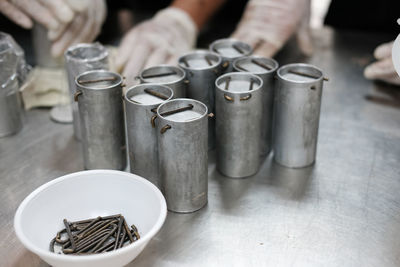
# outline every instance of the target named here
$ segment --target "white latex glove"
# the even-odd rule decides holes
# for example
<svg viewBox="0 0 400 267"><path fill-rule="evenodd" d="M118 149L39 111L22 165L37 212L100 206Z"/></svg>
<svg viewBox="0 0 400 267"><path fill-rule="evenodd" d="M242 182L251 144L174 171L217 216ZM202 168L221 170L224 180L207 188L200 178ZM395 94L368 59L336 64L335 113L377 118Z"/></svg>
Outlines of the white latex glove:
<svg viewBox="0 0 400 267"><path fill-rule="evenodd" d="M55 30L59 28L64 24L71 22L74 16L74 8L71 6L78 0L0 0L0 12L17 24L24 28L30 29L33 25L33 20L44 26L50 30ZM77 4L77 10L81 9L82 4Z"/></svg>
<svg viewBox="0 0 400 267"><path fill-rule="evenodd" d="M270 57L274 55L295 32L300 50L306 55L310 55L313 49L311 36L309 27L310 13L310 0L250 0L246 7L244 14L232 37L247 43L254 47L254 54Z"/></svg>
<svg viewBox="0 0 400 267"><path fill-rule="evenodd" d="M190 50L195 44L197 33L197 27L189 15L181 9L169 7L158 12L153 18L142 23L130 30L124 37L119 48L116 60L116 65L119 70L123 70L123 75L127 78L126 82L128 86L134 84L134 79L143 68L159 64L174 62L178 56Z"/></svg>
<svg viewBox="0 0 400 267"><path fill-rule="evenodd" d="M400 77L396 72L393 64L392 57L392 53L393 41L391 42L382 44L376 48L374 52L374 56L377 60L377 61L367 66L364 71L364 75L367 79L376 80L380 80L389 83L393 84L400 85Z"/></svg>
<svg viewBox="0 0 400 267"><path fill-rule="evenodd" d="M100 33L101 27L105 19L107 10L106 7L105 0L91 0L89 5L81 12L77 13L72 22L68 24L64 27L61 27L53 31L50 31L48 35L50 40L54 41L51 48L52 57L57 57L61 56L64 51L70 46L74 44L81 43L89 43L93 41L97 36ZM82 9L82 3L80 7Z"/></svg>

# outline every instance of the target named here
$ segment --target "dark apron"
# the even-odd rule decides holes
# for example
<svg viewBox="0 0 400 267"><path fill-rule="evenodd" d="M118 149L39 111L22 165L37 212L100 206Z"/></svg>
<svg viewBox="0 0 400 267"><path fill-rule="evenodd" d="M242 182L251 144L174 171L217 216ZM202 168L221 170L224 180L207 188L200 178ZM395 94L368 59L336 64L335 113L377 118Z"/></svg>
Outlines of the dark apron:
<svg viewBox="0 0 400 267"><path fill-rule="evenodd" d="M378 1L374 0L332 0L324 23L338 29L346 29L381 32L396 33L400 32L400 27L396 22L399 17L400 19L400 0L380 0Z"/></svg>

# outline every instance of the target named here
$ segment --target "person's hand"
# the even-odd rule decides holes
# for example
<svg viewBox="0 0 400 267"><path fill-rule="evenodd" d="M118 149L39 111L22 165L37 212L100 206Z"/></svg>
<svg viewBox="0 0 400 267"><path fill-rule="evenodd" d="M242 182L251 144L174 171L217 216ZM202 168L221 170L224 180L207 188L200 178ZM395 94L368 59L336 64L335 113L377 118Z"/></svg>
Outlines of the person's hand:
<svg viewBox="0 0 400 267"><path fill-rule="evenodd" d="M311 36L309 27L310 9L310 0L250 0L246 7L244 14L238 26L231 37L247 43L254 47L254 53L262 56L269 57L273 56L295 32L296 34L298 45L301 51L306 55L310 55L313 49Z"/></svg>
<svg viewBox="0 0 400 267"><path fill-rule="evenodd" d="M34 22L41 24L49 30L56 30L64 24L71 22L74 16L74 11L77 11L83 8L83 5L76 0L0 0L0 12L2 13L11 20L22 27L28 29L32 28Z"/></svg>
<svg viewBox="0 0 400 267"><path fill-rule="evenodd" d="M392 53L393 41L391 42L382 44L376 48L374 52L374 56L377 60L377 61L367 66L364 71L364 75L367 79L374 80L379 80L396 85L400 85L400 77L396 72L393 64L392 57Z"/></svg>
<svg viewBox="0 0 400 267"><path fill-rule="evenodd" d="M79 3L75 6L76 11L74 19L70 23L53 30L49 31L48 36L53 42L51 49L52 57L59 57L70 46L77 43L83 43L92 42L100 32L101 28L106 16L106 7L105 0L90 0L92 1L82 0L80 2L76 0L68 0L72 4L75 2ZM86 4L81 3L86 1Z"/></svg>
<svg viewBox="0 0 400 267"><path fill-rule="evenodd" d="M190 50L194 46L197 34L197 29L195 24L189 15L181 9L169 7L159 12L151 19L140 24L129 31L124 37L119 48L116 60L116 65L119 70L123 70L123 75L126 77L128 86L132 84L134 79L143 68L163 63L171 63L176 57L185 52Z"/></svg>

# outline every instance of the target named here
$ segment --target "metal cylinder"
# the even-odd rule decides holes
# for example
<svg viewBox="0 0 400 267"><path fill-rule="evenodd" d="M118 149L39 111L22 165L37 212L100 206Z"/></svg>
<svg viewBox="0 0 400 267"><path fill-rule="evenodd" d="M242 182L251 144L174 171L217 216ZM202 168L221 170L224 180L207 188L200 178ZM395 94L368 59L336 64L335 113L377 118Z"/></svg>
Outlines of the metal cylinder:
<svg viewBox="0 0 400 267"><path fill-rule="evenodd" d="M127 136L130 166L131 172L147 179L161 189L161 183L158 170L158 158L157 131L155 127L156 111L157 107L165 101L172 99L173 95L173 91L168 87L155 84L142 84L129 88L125 95L125 106L127 130Z"/></svg>
<svg viewBox="0 0 400 267"><path fill-rule="evenodd" d="M187 99L175 99L166 102L158 107L157 112L157 127L159 158L159 168L162 186L169 210L182 213L191 212L201 209L207 203L208 191L208 125L207 106L197 100Z"/></svg>
<svg viewBox="0 0 400 267"><path fill-rule="evenodd" d="M186 80L186 76L184 71L180 68L175 66L169 65L161 65L152 67L142 70L139 76L141 83L153 83L166 86L173 90L174 98L179 98L186 97L186 90L188 81Z"/></svg>
<svg viewBox="0 0 400 267"><path fill-rule="evenodd" d="M254 175L258 171L260 164L260 146L262 107L262 92L261 88L263 84L262 80L258 76L248 73L240 73L236 72L223 75L216 80L216 125L217 151L216 164L218 171L227 176L235 178L239 178Z"/></svg>
<svg viewBox="0 0 400 267"><path fill-rule="evenodd" d="M21 111L21 107L20 94L18 90L19 87L18 84L17 76L15 76L9 80L5 88L0 88L0 137L8 136L16 133L22 128Z"/></svg>
<svg viewBox="0 0 400 267"><path fill-rule="evenodd" d="M185 70L187 80L189 81L187 89L187 97L193 99L197 100L203 103L207 106L209 112L215 113L215 81L220 74L221 70L221 58L218 54L210 52L206 50L196 50L179 58L178 62L180 67ZM208 148L211 149L215 148L215 120L211 119L209 122L208 135Z"/></svg>
<svg viewBox="0 0 400 267"><path fill-rule="evenodd" d="M87 44L80 44L74 45L68 48L64 55L68 81L69 89L71 96L71 100L73 119L73 124L75 137L79 140L81 140L81 133L79 117L78 110L78 105L74 103L73 96L75 94L76 90L75 78L80 74L87 71L94 70L107 70L109 66L108 65L108 52L106 48L99 43Z"/></svg>
<svg viewBox="0 0 400 267"><path fill-rule="evenodd" d="M223 73L228 73L233 71L233 62L238 58L251 55L253 50L249 44L234 39L229 38L225 39L220 39L213 42L209 47L210 51L214 52L218 54L222 57L222 69Z"/></svg>
<svg viewBox="0 0 400 267"><path fill-rule="evenodd" d="M285 166L294 168L305 167L314 163L316 154L319 120L323 82L323 72L314 66L306 64L289 64L278 69L277 74L278 80L275 90L273 132L274 140L273 144L274 156L275 161L280 164Z"/></svg>
<svg viewBox="0 0 400 267"><path fill-rule="evenodd" d="M260 155L265 156L269 154L272 149L272 128L273 110L274 88L274 83L277 67L278 69L278 63L273 59L263 57L259 56L248 56L250 57L245 57L235 60L233 64L234 71L244 72L248 72L256 75L262 79L263 85L261 89L262 99L262 109L261 132L261 141Z"/></svg>
<svg viewBox="0 0 400 267"><path fill-rule="evenodd" d="M86 72L77 76L76 81L77 90L74 96L75 101L78 102L80 119L82 132L82 143L84 163L85 169L112 169L123 170L126 166L126 158L125 135L123 107L122 98L122 77L118 74L113 72L102 70L95 70Z"/></svg>
<svg viewBox="0 0 400 267"><path fill-rule="evenodd" d="M62 58L54 58L51 54L51 48L52 42L48 38L48 32L46 28L41 24L35 23L32 29L32 41L34 52L35 59L36 63L39 67L50 68L60 68L62 65Z"/></svg>

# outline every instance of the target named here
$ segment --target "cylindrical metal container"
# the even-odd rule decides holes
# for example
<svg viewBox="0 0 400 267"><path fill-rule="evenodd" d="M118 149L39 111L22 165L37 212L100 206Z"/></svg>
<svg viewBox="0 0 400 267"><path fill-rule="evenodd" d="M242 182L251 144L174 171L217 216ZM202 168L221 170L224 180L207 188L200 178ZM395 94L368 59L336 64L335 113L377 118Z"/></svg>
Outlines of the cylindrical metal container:
<svg viewBox="0 0 400 267"><path fill-rule="evenodd" d="M20 94L18 91L18 81L17 76L15 76L8 81L5 88L0 88L0 137L3 137L17 133L22 127L21 112L21 107Z"/></svg>
<svg viewBox="0 0 400 267"><path fill-rule="evenodd" d="M214 52L218 54L222 57L222 67L224 73L233 72L233 62L237 59L244 56L249 56L253 50L251 46L246 43L234 39L228 38L226 39L220 39L213 42L209 47L210 51Z"/></svg>
<svg viewBox="0 0 400 267"><path fill-rule="evenodd" d="M161 189L161 183L158 170L158 158L157 131L155 127L156 111L157 107L162 103L173 98L173 91L168 87L155 84L141 84L128 89L125 95L125 106L127 130L127 137L129 153L130 168L131 172L147 179Z"/></svg>
<svg viewBox="0 0 400 267"><path fill-rule="evenodd" d="M139 76L141 83L153 83L163 85L168 87L173 90L174 98L179 98L186 97L186 90L188 81L186 80L186 76L184 71L180 68L175 66L169 65L161 65L152 67L142 70Z"/></svg>
<svg viewBox="0 0 400 267"><path fill-rule="evenodd" d="M35 60L37 65L41 67L48 68L60 68L62 65L62 58L54 58L51 54L51 48L52 42L49 40L47 35L48 33L47 29L41 24L35 23L32 30L32 40L34 51Z"/></svg>
<svg viewBox="0 0 400 267"><path fill-rule="evenodd" d="M96 70L86 72L77 76L76 81L77 90L74 97L78 103L82 134L82 141L84 164L85 169L112 169L123 170L126 166L126 158L125 135L123 107L122 84L122 77L116 73L103 70Z"/></svg>
<svg viewBox="0 0 400 267"><path fill-rule="evenodd" d="M263 57L259 56L248 56L250 57L245 57L235 60L233 64L234 71L244 72L248 72L256 75L262 79L263 85L261 89L262 97L262 105L263 113L262 111L261 134L261 144L260 155L265 156L269 154L272 148L272 129L274 89L274 83L276 71L278 67L278 63L273 59Z"/></svg>
<svg viewBox="0 0 400 267"><path fill-rule="evenodd" d="M94 43L92 44L79 44L72 46L68 48L64 55L65 59L65 64L67 73L68 83L72 101L71 101L73 117L73 124L75 136L78 140L81 140L81 133L79 117L78 112L78 105L72 100L73 96L76 91L75 79L77 75L87 71L94 70L107 70L109 66L108 65L108 52L105 47L98 43Z"/></svg>
<svg viewBox="0 0 400 267"><path fill-rule="evenodd" d="M323 82L323 72L314 66L306 64L289 64L278 69L277 73L278 81L275 89L274 110L273 133L273 148L275 161L280 164L289 167L296 168L308 166L315 162L316 154L319 120Z"/></svg>
<svg viewBox="0 0 400 267"><path fill-rule="evenodd" d="M215 81L220 74L221 70L221 58L218 54L204 50L196 50L179 58L178 62L180 67L185 70L187 80L189 81L187 89L187 97L193 99L197 100L203 103L207 106L209 112L215 112ZM212 150L215 146L215 120L213 119L209 121L208 136L208 148Z"/></svg>
<svg viewBox="0 0 400 267"><path fill-rule="evenodd" d="M208 127L208 114L207 106L197 100L187 99L175 99L161 104L157 110L157 126L159 157L159 168L163 191L166 198L168 209L175 212L179 212L183 213L196 211L203 207L207 202L208 190L208 143L207 139Z"/></svg>
<svg viewBox="0 0 400 267"><path fill-rule="evenodd" d="M263 84L262 80L258 76L248 73L240 73L236 72L226 74L220 77L216 81L216 125L217 151L216 164L218 171L227 176L237 178L250 176L258 172L260 164L260 151L262 104L263 101L261 88Z"/></svg>

